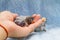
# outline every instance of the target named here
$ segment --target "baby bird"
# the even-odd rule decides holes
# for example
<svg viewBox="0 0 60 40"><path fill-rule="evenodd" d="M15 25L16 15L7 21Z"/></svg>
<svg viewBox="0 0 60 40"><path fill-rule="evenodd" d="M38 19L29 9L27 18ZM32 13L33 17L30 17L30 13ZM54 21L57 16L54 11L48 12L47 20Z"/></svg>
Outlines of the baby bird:
<svg viewBox="0 0 60 40"><path fill-rule="evenodd" d="M16 23L16 24L22 27L27 26L35 22L33 22L34 18L35 17L29 16L20 16L18 17L13 21ZM39 27L34 30L35 32L39 31L43 31L41 30L46 31L45 26L46 18L43 17L42 20L43 23L40 25L39 26Z"/></svg>
<svg viewBox="0 0 60 40"><path fill-rule="evenodd" d="M28 16L19 16L21 17L17 17L14 22L18 25L22 27L27 26L31 24L32 24L32 23L34 19L34 18L30 16L26 17Z"/></svg>

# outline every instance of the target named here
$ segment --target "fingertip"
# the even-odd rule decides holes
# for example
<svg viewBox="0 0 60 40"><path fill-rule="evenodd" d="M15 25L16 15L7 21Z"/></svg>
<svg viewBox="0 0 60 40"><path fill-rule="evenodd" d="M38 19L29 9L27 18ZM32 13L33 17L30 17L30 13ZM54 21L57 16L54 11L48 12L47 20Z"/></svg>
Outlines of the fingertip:
<svg viewBox="0 0 60 40"><path fill-rule="evenodd" d="M17 17L19 15L17 14L13 14L14 17Z"/></svg>
<svg viewBox="0 0 60 40"><path fill-rule="evenodd" d="M37 14L37 17L41 18L41 15L39 14Z"/></svg>
<svg viewBox="0 0 60 40"><path fill-rule="evenodd" d="M34 17L38 14L33 14L32 17Z"/></svg>
<svg viewBox="0 0 60 40"><path fill-rule="evenodd" d="M40 19L40 15L38 13L34 18L34 20L35 22L39 20Z"/></svg>

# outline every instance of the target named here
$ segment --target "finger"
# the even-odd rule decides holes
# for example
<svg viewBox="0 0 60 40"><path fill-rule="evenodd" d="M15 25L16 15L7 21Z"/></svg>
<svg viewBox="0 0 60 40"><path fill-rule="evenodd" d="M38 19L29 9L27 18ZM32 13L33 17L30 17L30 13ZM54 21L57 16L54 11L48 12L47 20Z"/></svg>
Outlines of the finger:
<svg viewBox="0 0 60 40"><path fill-rule="evenodd" d="M15 19L18 15L19 14L13 14L13 15Z"/></svg>
<svg viewBox="0 0 60 40"><path fill-rule="evenodd" d="M40 14L33 14L32 17L41 16Z"/></svg>
<svg viewBox="0 0 60 40"><path fill-rule="evenodd" d="M38 21L41 17L40 14L37 14L34 18L33 22L34 20L34 22Z"/></svg>
<svg viewBox="0 0 60 40"><path fill-rule="evenodd" d="M41 15L40 17L40 14L37 14L35 18L36 19L40 19Z"/></svg>
<svg viewBox="0 0 60 40"><path fill-rule="evenodd" d="M33 24L31 25L37 27L38 26L47 20L45 19L47 18L42 17L44 18L40 19Z"/></svg>
<svg viewBox="0 0 60 40"><path fill-rule="evenodd" d="M18 16L18 14L15 14L9 11L3 11L2 14L5 14L6 12L6 15L13 16L14 18Z"/></svg>
<svg viewBox="0 0 60 40"><path fill-rule="evenodd" d="M36 17L37 14L33 14L32 17Z"/></svg>
<svg viewBox="0 0 60 40"><path fill-rule="evenodd" d="M44 22L46 21L46 18L41 18L43 19L39 19L38 21L33 24L29 25L28 29L30 29L30 32L34 31L35 27L36 28Z"/></svg>
<svg viewBox="0 0 60 40"><path fill-rule="evenodd" d="M31 31L29 31L30 33L34 31L35 27L36 29L41 23L42 25L42 20L41 19L36 22L30 25L29 25L28 29Z"/></svg>
<svg viewBox="0 0 60 40"><path fill-rule="evenodd" d="M41 23L42 25L42 19L39 19L38 21L30 25L29 27L36 27L40 25Z"/></svg>

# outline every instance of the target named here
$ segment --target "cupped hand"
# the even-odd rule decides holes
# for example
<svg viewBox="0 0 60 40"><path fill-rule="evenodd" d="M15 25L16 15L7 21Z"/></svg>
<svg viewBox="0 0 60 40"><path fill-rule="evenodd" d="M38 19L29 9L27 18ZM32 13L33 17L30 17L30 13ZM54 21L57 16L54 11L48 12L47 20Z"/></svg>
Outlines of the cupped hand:
<svg viewBox="0 0 60 40"><path fill-rule="evenodd" d="M38 14L39 15L35 14L31 15L36 18L35 19L35 21L34 19L35 23L31 24L27 27L23 27L16 25L13 21L16 16L17 18L17 15L12 13L13 12L5 11L3 12L1 12L0 17L0 24L4 26L7 30L8 32L8 37L24 37L28 36L31 32L33 32L35 28L37 28L41 23L42 25L42 19L40 19L40 15ZM2 21L1 22L1 20L2 20Z"/></svg>

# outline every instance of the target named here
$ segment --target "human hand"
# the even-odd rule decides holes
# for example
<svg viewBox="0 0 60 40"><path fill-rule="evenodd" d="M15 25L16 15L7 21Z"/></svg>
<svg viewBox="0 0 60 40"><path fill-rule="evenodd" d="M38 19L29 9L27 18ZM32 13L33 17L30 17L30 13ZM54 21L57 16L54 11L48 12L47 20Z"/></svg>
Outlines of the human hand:
<svg viewBox="0 0 60 40"><path fill-rule="evenodd" d="M27 27L21 27L21 26L16 25L13 21L15 17L18 15L14 14L8 11L1 12L1 14L0 15L2 16L0 17L0 24L3 25L7 30L8 31L8 37L24 37L27 36L37 27L43 22L42 19L39 19L40 18L40 15L36 15L36 14L32 15L33 17L35 17L35 23L32 24ZM6 13L5 15L4 13ZM3 21L1 21L3 19ZM4 14L4 17L3 17ZM14 15L14 16L13 15ZM38 19L38 20L37 19Z"/></svg>
<svg viewBox="0 0 60 40"><path fill-rule="evenodd" d="M11 13L13 12L8 11L4 11L0 13L0 21L3 20L8 20L13 21L15 17L19 16L16 14Z"/></svg>

